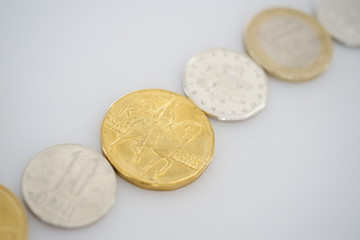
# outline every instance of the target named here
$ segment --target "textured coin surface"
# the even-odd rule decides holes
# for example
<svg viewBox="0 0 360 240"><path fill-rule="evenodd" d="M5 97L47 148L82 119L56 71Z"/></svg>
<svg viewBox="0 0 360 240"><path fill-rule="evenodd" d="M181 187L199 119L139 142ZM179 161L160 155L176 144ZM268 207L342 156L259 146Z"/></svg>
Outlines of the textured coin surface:
<svg viewBox="0 0 360 240"><path fill-rule="evenodd" d="M23 240L27 239L27 226L26 215L23 206L13 193L12 193L7 189L4 186L0 185L0 240Z"/></svg>
<svg viewBox="0 0 360 240"><path fill-rule="evenodd" d="M64 144L50 147L41 152L32 159L25 170L22 183L22 189L24 198L27 205L35 215L45 222L59 227L72 228L85 226L94 222L106 214L110 209L114 202L117 189L116 175L113 169L107 160L99 153L83 146L74 144Z"/></svg>
<svg viewBox="0 0 360 240"><path fill-rule="evenodd" d="M183 83L184 90L187 96L197 105L209 115L220 120L245 120L259 112L264 108L267 95L267 78L265 72L255 63L250 58L235 51L224 49L213 49L198 54L189 61L185 68Z"/></svg>
<svg viewBox="0 0 360 240"><path fill-rule="evenodd" d="M296 10L285 8L275 8L262 11L255 16L249 23L246 30L244 40L246 48L250 56L268 72L275 77L293 82L309 80L319 75L326 70L330 62L332 54L332 44L330 36L324 28L312 17L302 12Z"/></svg>
<svg viewBox="0 0 360 240"><path fill-rule="evenodd" d="M316 7L316 16L319 21L328 31L333 37L335 39L350 47L360 47L360 0L344 0L340 1L336 0L318 0L315 5Z"/></svg>
<svg viewBox="0 0 360 240"><path fill-rule="evenodd" d="M212 128L205 114L189 100L185 97L168 91L156 89L149 89L134 92L122 97L111 106L104 118L101 129L102 149L121 177L134 184L143 188L158 190L173 190L188 184L196 180L208 165L212 156L214 148L214 137Z"/></svg>

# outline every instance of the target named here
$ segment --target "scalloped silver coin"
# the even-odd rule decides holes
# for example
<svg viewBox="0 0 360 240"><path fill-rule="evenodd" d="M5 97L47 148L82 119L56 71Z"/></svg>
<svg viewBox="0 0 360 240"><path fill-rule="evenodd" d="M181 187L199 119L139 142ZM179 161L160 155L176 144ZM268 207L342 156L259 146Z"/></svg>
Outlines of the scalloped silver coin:
<svg viewBox="0 0 360 240"><path fill-rule="evenodd" d="M268 89L267 81L267 77L263 69L260 67L247 56L232 50L219 48L205 51L194 56L186 65L183 82L183 87L186 94L196 105L209 115L220 120L231 121L245 120L253 116L259 112L265 107Z"/></svg>
<svg viewBox="0 0 360 240"><path fill-rule="evenodd" d="M316 16L319 22L325 27L332 37L347 46L352 47L360 47L360 0L345 0L341 1L335 0L317 0L315 3L316 12Z"/></svg>
<svg viewBox="0 0 360 240"><path fill-rule="evenodd" d="M64 144L50 147L36 155L30 162L25 170L22 181L22 191L24 199L31 212L43 221L52 225L67 228L73 228L86 226L98 220L106 214L111 208L115 201L115 197L117 190L117 182L115 173L109 162L99 153L84 146L73 144Z"/></svg>

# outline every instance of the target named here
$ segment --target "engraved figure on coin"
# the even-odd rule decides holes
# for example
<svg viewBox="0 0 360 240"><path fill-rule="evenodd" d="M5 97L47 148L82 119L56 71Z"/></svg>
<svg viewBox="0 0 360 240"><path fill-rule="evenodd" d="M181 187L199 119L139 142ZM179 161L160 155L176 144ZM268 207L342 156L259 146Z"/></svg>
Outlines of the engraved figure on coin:
<svg viewBox="0 0 360 240"><path fill-rule="evenodd" d="M176 109L179 105L173 100L161 108L154 114L154 116L147 129L148 134L141 143L134 145L137 149L136 154L136 162L140 161L144 147L149 147L157 157L151 159L142 169L142 174L148 174L153 170L153 177L158 177L164 174L172 165L171 157L175 151L181 147L184 144L192 140L200 133L201 125L193 121L188 121L176 122ZM175 135L179 132L184 132L180 139L169 146L169 140L173 138L165 134ZM188 167L187 165L183 164L181 165Z"/></svg>
<svg viewBox="0 0 360 240"><path fill-rule="evenodd" d="M244 70L242 66L235 66L228 64L224 64L221 66L209 65L205 71L201 72L200 77L197 83L200 87L209 93L212 101L216 100L222 103L231 102L235 103L244 101L246 97L246 92L251 91L252 85L248 82L243 79ZM212 88L216 88L216 90L209 90Z"/></svg>
<svg viewBox="0 0 360 240"><path fill-rule="evenodd" d="M140 162L143 154L146 149L144 148L149 148L155 155L151 155L147 162L148 162L142 169L142 174L148 173L153 168L153 175L156 177L161 175L165 173L167 169L171 168L171 163L157 148L158 142L162 136L163 129L169 127L174 121L175 116L174 111L177 106L177 104L173 102L170 102L155 112L154 116L149 122L146 128L146 136L145 134L139 143L133 145L133 149L135 152L135 162L138 163Z"/></svg>
<svg viewBox="0 0 360 240"><path fill-rule="evenodd" d="M172 160L175 160L170 156L183 144L185 144L194 139L201 132L201 125L194 121L188 121L176 122L176 108L178 107L178 103L173 99L168 102L168 103L157 109L156 106L153 102L147 100L141 101L135 109L135 112L141 112L141 114L147 113L147 118L134 119L133 128L129 131L118 138L111 144L113 148L119 144L126 144L126 142L133 142L129 145L134 155L133 162L137 164L140 174L150 176L153 178L159 177L165 174L166 172L173 164ZM178 135L182 134L182 138L174 138L170 135ZM175 143L172 139L178 139ZM182 164L182 166L189 167L183 164Z"/></svg>

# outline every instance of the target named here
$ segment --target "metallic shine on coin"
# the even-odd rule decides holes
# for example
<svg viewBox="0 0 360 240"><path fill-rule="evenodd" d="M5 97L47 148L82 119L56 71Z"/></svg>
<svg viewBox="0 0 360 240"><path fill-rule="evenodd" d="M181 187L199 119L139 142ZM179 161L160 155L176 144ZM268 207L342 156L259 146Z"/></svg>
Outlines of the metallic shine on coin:
<svg viewBox="0 0 360 240"><path fill-rule="evenodd" d="M319 75L327 69L331 59L332 53L332 42L330 37L326 30L312 17L300 11L287 8L275 8L265 10L257 14L249 23L245 32L244 41L246 49L250 56L270 74L278 78L292 82L296 82L309 80Z"/></svg>
<svg viewBox="0 0 360 240"><path fill-rule="evenodd" d="M106 214L110 209L115 201L115 197L117 189L117 183L116 176L113 169L109 163L100 153L80 145L72 144L64 144L50 147L36 155L30 162L26 168L23 176L22 189L25 202L31 211L38 217L45 222L57 226L67 228L73 228L85 226L96 221Z"/></svg>
<svg viewBox="0 0 360 240"><path fill-rule="evenodd" d="M318 0L315 2L316 12L316 16L319 21L328 31L332 36L335 39L349 47L360 47L360 0L344 0L340 1L336 0Z"/></svg>
<svg viewBox="0 0 360 240"><path fill-rule="evenodd" d="M232 121L243 120L250 118L262 110L265 106L267 95L267 77L264 71L254 62L248 57L235 51L224 49L212 49L198 54L191 59L186 66L183 81L183 87L186 94L193 102L209 115L220 120Z"/></svg>
<svg viewBox="0 0 360 240"><path fill-rule="evenodd" d="M143 188L155 190L173 190L184 186L196 180L207 167L211 159L214 149L214 136L212 128L205 114L187 98L172 92L158 89L149 89L133 92L121 98L112 105L104 117L101 128L101 139L103 152L117 171L121 177L133 184Z"/></svg>
<svg viewBox="0 0 360 240"><path fill-rule="evenodd" d="M0 240L27 240L27 224L25 210L20 202L15 195L8 190L4 186L0 185Z"/></svg>

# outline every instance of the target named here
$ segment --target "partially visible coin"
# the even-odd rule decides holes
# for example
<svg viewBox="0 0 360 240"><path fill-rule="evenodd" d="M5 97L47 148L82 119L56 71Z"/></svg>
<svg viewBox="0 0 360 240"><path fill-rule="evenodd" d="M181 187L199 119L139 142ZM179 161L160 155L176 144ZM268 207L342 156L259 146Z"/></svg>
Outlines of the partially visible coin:
<svg viewBox="0 0 360 240"><path fill-rule="evenodd" d="M317 0L315 3L316 10L316 14L317 18L320 22L329 32L335 39L344 44L350 47L360 47L360 0L344 0L340 1L336 0Z"/></svg>
<svg viewBox="0 0 360 240"><path fill-rule="evenodd" d="M133 92L121 98L112 105L106 114L102 123L101 132L102 149L121 177L134 184L143 188L157 190L171 190L179 188L195 181L208 166L214 150L214 136L212 128L205 114L187 98L172 92L156 89L149 89Z"/></svg>
<svg viewBox="0 0 360 240"><path fill-rule="evenodd" d="M186 66L183 82L184 91L191 100L209 115L218 119L231 121L248 119L263 109L265 105L267 94L267 79L266 75L262 69L248 57L235 51L224 49L212 49L198 54L191 59Z"/></svg>
<svg viewBox="0 0 360 240"><path fill-rule="evenodd" d="M330 37L326 30L312 17L304 13L297 10L285 8L273 8L258 13L248 24L245 34L244 42L249 55L269 73L278 78L294 82L309 80L319 75L326 70L330 62L332 54L332 42Z"/></svg>
<svg viewBox="0 0 360 240"><path fill-rule="evenodd" d="M61 227L70 228L81 227L92 223L104 216L111 208L115 200L115 196L117 189L117 183L116 176L113 169L107 160L99 153L80 145L72 144L65 144L61 145L56 145L46 149L34 157L28 165L24 173L22 184L22 189L24 198L27 205L34 214L46 223Z"/></svg>
<svg viewBox="0 0 360 240"><path fill-rule="evenodd" d="M0 240L23 240L27 239L27 226L26 215L24 209L22 205L15 195L8 190L4 186L0 185Z"/></svg>

